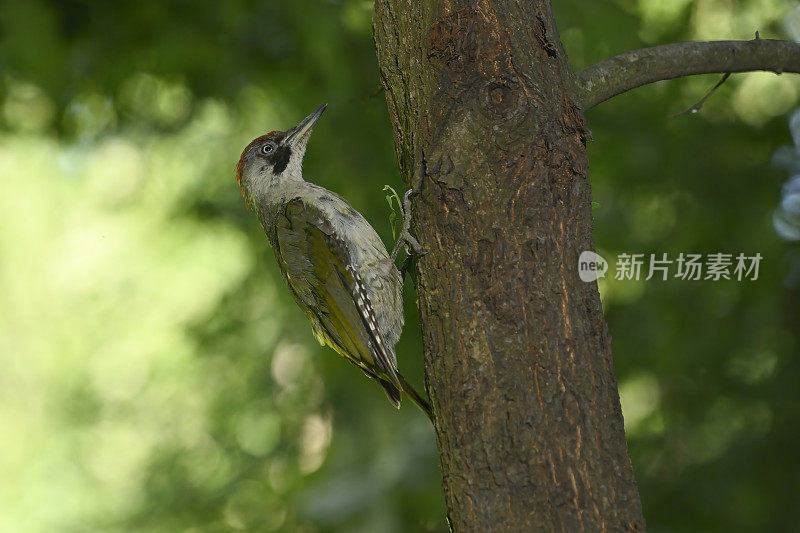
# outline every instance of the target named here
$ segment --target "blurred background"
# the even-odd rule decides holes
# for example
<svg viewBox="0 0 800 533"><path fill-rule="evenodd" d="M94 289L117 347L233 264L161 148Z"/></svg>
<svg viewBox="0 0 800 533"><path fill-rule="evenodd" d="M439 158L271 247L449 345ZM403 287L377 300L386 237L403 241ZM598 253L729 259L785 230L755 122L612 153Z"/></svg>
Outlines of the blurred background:
<svg viewBox="0 0 800 533"><path fill-rule="evenodd" d="M243 145L267 130L288 128L322 103L330 104L312 138L305 166L307 177L344 195L370 220L387 243L392 241L384 184L402 190L371 37L371 2L362 0L48 2L40 0L1 0L0 13L0 532L94 531L447 531L433 430L412 404L396 412L376 386L330 350L319 347L282 281L254 213L246 211L233 176ZM707 76L656 84L618 97L586 114L595 139L589 146L597 251L611 261L618 253L760 253L763 257L758 281L600 281L611 333L629 444L650 531L787 531L797 525L800 422L800 247L779 223L790 178L800 167L787 120L800 100L800 76L757 73L732 76L695 116L667 117L692 105L720 77ZM798 2L785 0L560 0L554 3L561 35L576 69L631 48L682 40L797 36L800 20L790 17ZM407 285L405 333L398 347L400 369L415 383L422 383L422 351L413 287Z"/></svg>

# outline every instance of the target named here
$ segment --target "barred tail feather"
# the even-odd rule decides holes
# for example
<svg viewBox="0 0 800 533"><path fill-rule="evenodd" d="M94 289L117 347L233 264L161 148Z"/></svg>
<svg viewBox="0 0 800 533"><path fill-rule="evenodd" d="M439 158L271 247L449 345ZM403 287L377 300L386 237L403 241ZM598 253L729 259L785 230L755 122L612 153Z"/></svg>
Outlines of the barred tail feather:
<svg viewBox="0 0 800 533"><path fill-rule="evenodd" d="M401 391L394 384L382 379L378 379L385 392L390 402L395 408L399 409L401 404Z"/></svg>

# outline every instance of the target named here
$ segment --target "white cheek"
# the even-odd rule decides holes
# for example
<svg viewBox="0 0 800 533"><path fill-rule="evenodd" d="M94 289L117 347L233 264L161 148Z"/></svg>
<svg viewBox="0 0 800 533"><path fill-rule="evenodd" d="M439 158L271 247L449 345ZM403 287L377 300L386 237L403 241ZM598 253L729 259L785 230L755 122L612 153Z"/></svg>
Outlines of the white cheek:
<svg viewBox="0 0 800 533"><path fill-rule="evenodd" d="M271 166L265 164L265 165L256 166L253 170L253 172L248 178L248 187L255 196L262 194L267 191L270 187L274 186L275 178L271 171Z"/></svg>

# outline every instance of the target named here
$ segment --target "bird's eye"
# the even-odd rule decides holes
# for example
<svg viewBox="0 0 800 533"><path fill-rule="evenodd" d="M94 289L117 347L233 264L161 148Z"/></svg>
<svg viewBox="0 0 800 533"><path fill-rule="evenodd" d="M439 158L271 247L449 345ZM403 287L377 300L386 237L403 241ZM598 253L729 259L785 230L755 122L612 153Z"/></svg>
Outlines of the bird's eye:
<svg viewBox="0 0 800 533"><path fill-rule="evenodd" d="M275 149L275 145L272 143L267 143L269 144L265 144L262 148L262 152L266 154L268 154L272 153Z"/></svg>

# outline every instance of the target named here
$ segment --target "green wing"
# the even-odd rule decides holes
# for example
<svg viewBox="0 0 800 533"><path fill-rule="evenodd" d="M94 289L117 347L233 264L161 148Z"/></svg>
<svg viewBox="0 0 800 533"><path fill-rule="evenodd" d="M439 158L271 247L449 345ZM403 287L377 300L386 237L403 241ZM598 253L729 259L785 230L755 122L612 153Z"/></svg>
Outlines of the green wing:
<svg viewBox="0 0 800 533"><path fill-rule="evenodd" d="M298 304L308 318L319 343L328 345L360 368L368 375L379 380L393 404L399 406L401 385L399 381L393 346L388 346L379 330L366 287L351 262L344 237L336 234L328 220L318 210L298 199L289 202L276 223L276 257L281 264L285 280Z"/></svg>

